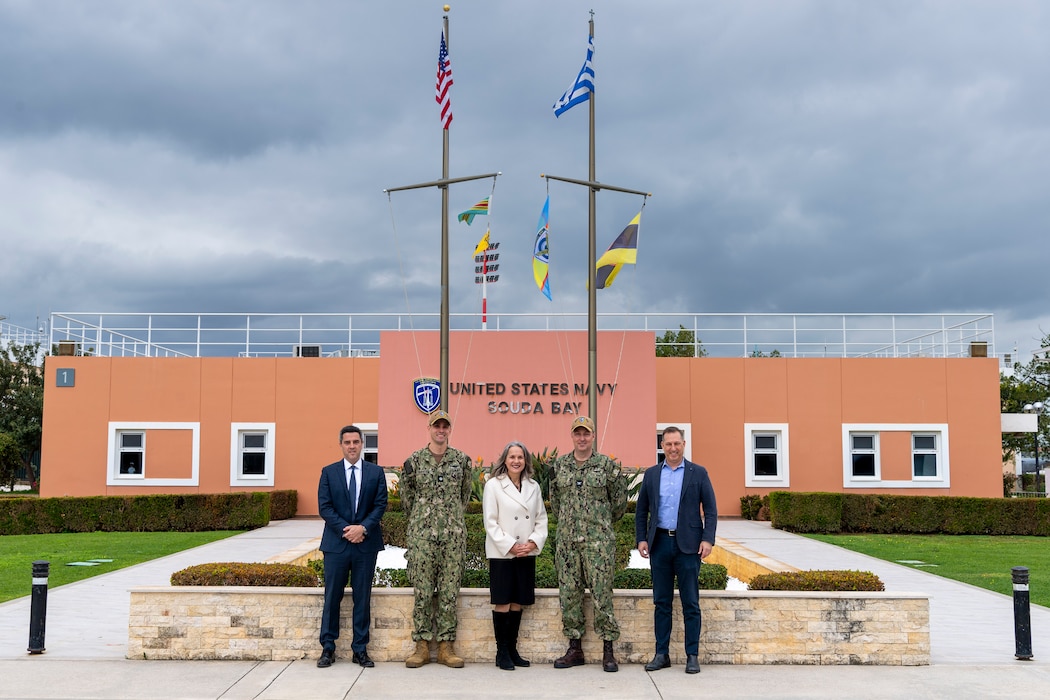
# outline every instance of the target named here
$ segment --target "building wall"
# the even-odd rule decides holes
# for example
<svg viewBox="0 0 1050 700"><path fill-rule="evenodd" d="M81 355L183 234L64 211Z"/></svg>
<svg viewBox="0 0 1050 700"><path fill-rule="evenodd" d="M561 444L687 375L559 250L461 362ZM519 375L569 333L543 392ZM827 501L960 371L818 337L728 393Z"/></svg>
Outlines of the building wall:
<svg viewBox="0 0 1050 700"><path fill-rule="evenodd" d="M795 491L888 492L914 495L1001 496L1001 445L998 368L994 359L978 358L923 359L829 358L723 358L669 359L657 359L658 423L691 424L692 431L687 437L693 460L709 468L723 513L739 514L739 497L749 493L762 495L785 486L745 486L746 454L745 424L787 424L790 438L790 489ZM900 481L911 480L911 433L914 426L947 425L950 485L912 483L906 486L874 484L869 488L844 486L843 425L881 426L882 479Z"/></svg>
<svg viewBox="0 0 1050 700"><path fill-rule="evenodd" d="M797 491L847 491L994 497L1002 493L997 361L985 358L925 359L654 358L651 332L599 334L599 383L616 384L615 392L599 398L599 449L620 459L626 467L646 467L655 461L657 427L673 423L686 428L687 456L711 470L722 514L739 514L739 497L785 488ZM317 514L316 487L319 468L340 458L336 435L343 424L354 423L378 429L380 464L397 465L427 440L425 416L413 405L411 380L438 374L431 333L384 333L381 358L145 358L47 357L41 496L199 492L297 489L300 515ZM481 332L451 334L451 358L450 382L505 386L507 398L513 384L568 384L570 391L587 381L586 333ZM533 450L571 450L568 426L577 411L552 413L553 402L587 404L587 396L532 396L546 407L542 413L489 412L491 396L459 394L448 398L454 422L452 444L489 464L508 440L522 440ZM231 478L231 454L238 429L269 431L270 481ZM749 430L774 430L783 440L783 483L750 482ZM851 429L877 433L882 481L847 483ZM944 434L938 457L942 480L912 479L912 434ZM138 426L145 436L146 475L115 475L120 430Z"/></svg>

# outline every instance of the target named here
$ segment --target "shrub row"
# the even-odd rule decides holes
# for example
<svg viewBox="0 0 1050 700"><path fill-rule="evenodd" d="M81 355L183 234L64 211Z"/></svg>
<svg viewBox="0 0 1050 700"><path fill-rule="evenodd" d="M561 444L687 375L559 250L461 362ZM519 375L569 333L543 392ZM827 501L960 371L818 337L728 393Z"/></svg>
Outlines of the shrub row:
<svg viewBox="0 0 1050 700"><path fill-rule="evenodd" d="M776 572L754 576L749 583L749 590L794 591L885 591L884 583L874 573L845 570L813 570L794 572Z"/></svg>
<svg viewBox="0 0 1050 700"><path fill-rule="evenodd" d="M319 578L314 572L311 567L279 563L253 563L226 562L222 563L210 563L192 566L172 574L170 581L172 586L272 586L315 587L319 586Z"/></svg>
<svg viewBox="0 0 1050 700"><path fill-rule="evenodd" d="M16 498L0 500L0 534L39 534L104 531L121 532L238 530L264 527L274 514L275 501L278 515L285 518L294 516L297 503L296 491L276 491L215 494L162 494L135 496L109 496L42 498Z"/></svg>
<svg viewBox="0 0 1050 700"><path fill-rule="evenodd" d="M387 512L402 512L403 510L400 498L397 496L390 496L388 500ZM470 501L467 505L465 511L468 514L482 514L482 501ZM636 509L636 502L628 500L626 513L633 514ZM545 500L545 506L550 514L551 509L550 502Z"/></svg>
<svg viewBox="0 0 1050 700"><path fill-rule="evenodd" d="M620 589L646 589L653 588L650 569L623 569L616 572L614 579L614 587ZM725 566L717 564L702 564L698 578L698 585L701 590L725 590L728 580L728 572ZM557 575L551 555L546 551L537 558L536 581L536 588L559 588ZM405 569L377 569L372 584L377 587L411 587ZM489 573L486 562L483 568L466 568L461 581L461 586L468 588L489 588ZM323 560L312 560L308 566L323 584ZM242 585L283 585L281 584L238 584ZM183 585L213 585L211 584L179 584Z"/></svg>
<svg viewBox="0 0 1050 700"><path fill-rule="evenodd" d="M466 567L478 569L487 568L487 559L485 553L485 536L483 514L479 513L468 513L465 517L467 528L467 558ZM616 539L616 570L626 569L630 559L630 554L635 545L634 532L634 515L624 515L615 525L614 531ZM407 547L407 519L402 511L388 509L382 520L384 540L387 544L403 548ZM553 518L548 521L548 539L544 549L544 554L549 553L552 557L556 547L557 521Z"/></svg>
<svg viewBox="0 0 1050 700"><path fill-rule="evenodd" d="M1027 535L1050 536L1050 499L1014 499L932 496L906 496L879 494L801 493L778 491L770 494L770 512L773 527L795 532L834 533L892 533L980 535Z"/></svg>

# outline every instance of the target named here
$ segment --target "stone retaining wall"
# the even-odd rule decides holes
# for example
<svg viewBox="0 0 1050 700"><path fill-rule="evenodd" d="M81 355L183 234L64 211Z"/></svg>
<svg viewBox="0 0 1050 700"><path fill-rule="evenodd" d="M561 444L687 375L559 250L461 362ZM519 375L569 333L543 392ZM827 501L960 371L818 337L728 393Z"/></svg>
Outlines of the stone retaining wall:
<svg viewBox="0 0 1050 700"><path fill-rule="evenodd" d="M701 591L703 626L700 651L703 664L843 664L928 665L930 660L928 596L915 594L740 591ZM323 600L322 588L216 587L156 587L131 589L128 659L201 659L290 660L319 656L318 632ZM401 661L411 653L412 590L376 588L372 598L373 623L369 653L376 661ZM616 590L615 608L622 634L615 647L621 663L645 663L654 652L651 590ZM538 589L536 604L525 610L518 647L524 657L546 664L565 652L566 641L562 635L557 590ZM459 599L459 629L455 650L469 662L493 662L494 650L488 589L463 589ZM350 653L352 602L348 593L342 608L343 627L337 655L346 658ZM676 600L671 653L674 663L684 663L680 608ZM601 641L590 631L583 640L588 662L601 661Z"/></svg>

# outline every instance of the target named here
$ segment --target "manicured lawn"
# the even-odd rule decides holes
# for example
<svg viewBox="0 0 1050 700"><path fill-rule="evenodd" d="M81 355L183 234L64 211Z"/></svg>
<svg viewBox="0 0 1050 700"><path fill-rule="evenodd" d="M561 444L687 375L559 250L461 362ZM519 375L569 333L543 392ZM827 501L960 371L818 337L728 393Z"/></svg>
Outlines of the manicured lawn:
<svg viewBox="0 0 1050 700"><path fill-rule="evenodd" d="M907 560L921 562L925 565L901 564L1012 596L1011 568L1015 566L1027 566L1030 574L1030 600L1035 604L1050 606L1050 539L1042 537L1018 536L889 535L807 535L815 539L881 559L897 563Z"/></svg>
<svg viewBox="0 0 1050 700"><path fill-rule="evenodd" d="M16 535L0 536L0 602L31 594L32 561L43 560L50 562L49 588L77 581L161 557L237 534L242 531L213 531L209 532L151 532L143 533L105 532L37 535ZM93 559L111 559L114 561L94 566L67 566L71 562L84 562Z"/></svg>

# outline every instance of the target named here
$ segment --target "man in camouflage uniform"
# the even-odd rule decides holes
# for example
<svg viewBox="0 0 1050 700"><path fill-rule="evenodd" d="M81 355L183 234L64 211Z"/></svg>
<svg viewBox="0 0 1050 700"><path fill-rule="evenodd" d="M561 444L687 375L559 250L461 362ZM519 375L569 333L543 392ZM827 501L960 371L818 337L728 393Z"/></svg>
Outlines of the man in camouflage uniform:
<svg viewBox="0 0 1050 700"><path fill-rule="evenodd" d="M414 587L413 630L412 637L416 642L415 652L405 661L408 668L418 668L430 661L430 640L436 637L438 644L438 662L452 668L463 668L464 660L456 655L453 646L457 628L457 603L465 559L466 540L465 507L471 496L471 461L468 456L447 444L452 422L445 411L439 409L429 416L430 443L413 453L404 464L400 480L401 501L407 522L407 576Z"/></svg>
<svg viewBox="0 0 1050 700"><path fill-rule="evenodd" d="M604 641L603 670L613 672L618 670L612 643L619 638L619 628L613 612L613 582L616 546L613 524L625 514L627 499L627 480L613 460L593 450L595 425L591 417L579 416L572 422L573 452L559 457L552 463L553 471L549 491L552 511L557 517L556 565L558 574L564 634L570 640L567 652L553 663L557 669L585 664L581 639L585 630L583 604L584 588L590 588L592 596L594 628Z"/></svg>

